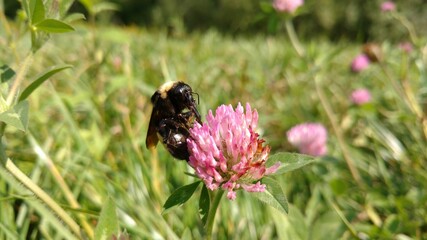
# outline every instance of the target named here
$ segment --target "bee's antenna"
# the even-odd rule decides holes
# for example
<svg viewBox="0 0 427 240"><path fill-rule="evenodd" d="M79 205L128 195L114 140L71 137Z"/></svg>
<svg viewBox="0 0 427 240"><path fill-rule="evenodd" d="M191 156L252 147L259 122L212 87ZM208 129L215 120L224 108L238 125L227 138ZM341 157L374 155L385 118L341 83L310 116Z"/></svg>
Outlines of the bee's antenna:
<svg viewBox="0 0 427 240"><path fill-rule="evenodd" d="M199 105L200 104L199 95L199 94L195 92L190 92L193 94L197 95L197 104Z"/></svg>

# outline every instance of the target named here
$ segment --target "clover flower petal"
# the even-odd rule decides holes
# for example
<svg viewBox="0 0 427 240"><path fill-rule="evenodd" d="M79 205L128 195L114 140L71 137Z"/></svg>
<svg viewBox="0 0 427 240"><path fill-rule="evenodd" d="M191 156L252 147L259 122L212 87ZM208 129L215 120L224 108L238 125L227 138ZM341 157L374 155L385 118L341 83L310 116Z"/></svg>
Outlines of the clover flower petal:
<svg viewBox="0 0 427 240"><path fill-rule="evenodd" d="M281 163L277 163L269 168L265 166L270 150L269 146L263 146L264 140L259 138L259 134L255 132L258 122L258 114L256 110L251 108L249 103L246 104L246 109L239 103L235 110L231 105L222 105L216 109L215 115L210 110L206 118L206 122L201 125L197 122L190 131L190 137L187 141L190 154L189 165L194 168L197 176L203 180L207 187L211 190L215 190L219 188L228 191L227 197L233 201L236 197L236 190L241 188L249 192L260 192L265 190L265 185L258 182L263 176L274 173Z"/></svg>

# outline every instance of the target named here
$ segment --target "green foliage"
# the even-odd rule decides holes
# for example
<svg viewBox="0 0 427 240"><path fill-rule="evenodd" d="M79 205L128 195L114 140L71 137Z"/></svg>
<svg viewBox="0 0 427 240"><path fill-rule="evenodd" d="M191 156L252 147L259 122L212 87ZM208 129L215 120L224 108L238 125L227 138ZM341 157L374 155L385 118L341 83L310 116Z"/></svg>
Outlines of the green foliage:
<svg viewBox="0 0 427 240"><path fill-rule="evenodd" d="M106 202L105 202L101 211L97 226L95 230L94 238L97 239L103 240L112 239L113 236L118 236L119 230L119 223L117 218L116 207L114 202L111 198L107 198Z"/></svg>
<svg viewBox="0 0 427 240"><path fill-rule="evenodd" d="M27 101L23 101L14 106L14 107L7 110L3 110L0 114L0 121L3 122L8 125L15 127L20 130L25 131L27 130L28 124L28 103ZM2 98L1 100L3 101L2 106L6 105L6 104Z"/></svg>
<svg viewBox="0 0 427 240"><path fill-rule="evenodd" d="M179 0L161 0L157 1L143 0L101 0L83 0L73 6L73 10L79 13L72 16L84 19L83 12L88 14L91 21L95 21L96 16L101 21L109 23L113 22L124 23L130 26L135 25L151 28L169 26L170 33L179 35L181 31L203 31L213 28L223 33L240 34L263 33L281 33L283 26L272 7L270 0L236 0L232 1L220 0L188 0L184 2ZM383 1L365 1L351 0L347 1L333 0L306 0L300 15L295 19L300 36L309 39L322 36L337 41L344 39L361 42L377 40L385 40L384 36L391 40L397 41L405 38L406 32L404 27L393 25L389 20L389 16L380 11L380 5ZM423 8L424 0L395 0L398 10L405 13L405 17L410 20L423 36L427 33L425 26L426 22L425 17L427 10ZM71 0L59 1L61 17L68 10ZM13 0L8 0L5 7L7 11L13 12L18 4ZM52 5L52 0L46 2ZM62 19L72 21L67 17Z"/></svg>
<svg viewBox="0 0 427 240"><path fill-rule="evenodd" d="M193 183L188 185L183 186L174 191L169 197L166 201L163 207L165 211L174 206L183 204L189 200L192 195L193 195L197 188L200 184L200 181L197 181Z"/></svg>
<svg viewBox="0 0 427 240"><path fill-rule="evenodd" d="M265 184L266 190L262 192L256 192L251 194L250 196L257 199L266 204L277 209L285 214L288 212L288 203L284 192L279 182L269 177L264 177L261 184ZM277 170L277 174L281 174L295 170L306 165L312 161L312 157L299 154L279 153L272 156L273 163L281 162L281 167ZM163 207L165 211L174 206L185 204L195 192L201 181L197 181L197 182L181 187L174 191L169 197ZM215 214L217 205L211 205L211 200L205 184L204 183L199 200L199 211L203 224L209 223L210 214ZM223 193L214 193L212 194L217 194L221 197ZM211 230L212 226L208 226L208 230ZM213 211L209 208L214 207ZM218 191L223 191L220 188Z"/></svg>
<svg viewBox="0 0 427 240"><path fill-rule="evenodd" d="M1 71L0 80L1 78L1 83L7 82L9 80L15 76L15 71L13 69L6 65L4 65L0 67Z"/></svg>
<svg viewBox="0 0 427 240"><path fill-rule="evenodd" d="M54 74L71 66L55 68L47 71L39 77L26 88L21 95L19 93L30 69L37 51L47 42L48 33L66 32L73 30L71 26L59 20L47 17L59 14L54 11L50 11L46 14L44 2L40 0L23 0L22 5L28 21L27 26L31 33L31 49L27 49L20 52L15 52L14 56L8 56L0 61L8 63L1 67L2 72L1 76L0 117L0 156L1 194L7 196L11 194L23 199L24 205L19 212L11 211L12 217L15 213L21 218L11 222L9 217L5 215L0 216L2 220L10 220L0 228L6 232L0 231L0 238L8 237L17 238L28 238L32 236L26 232L29 228L30 221L23 222L22 218L35 210L43 220L40 224L40 229L56 229L54 233L44 230L45 238L57 238L76 239L82 237L80 227L68 213L40 187L19 168L14 163L6 154L5 149L4 137L7 126L11 126L25 132L28 130L29 116L29 102L25 99L45 81ZM22 32L17 31L16 35L10 30L10 26L4 15L2 6L0 16L5 27L6 38L2 39L4 43L15 48ZM52 173L62 182L58 185L65 185L62 178L57 172L56 168L50 165ZM19 65L16 73L9 65ZM89 237L93 238L91 229L86 229ZM24 195L35 195L29 199L25 199ZM25 54L24 60L20 60L21 54ZM78 206L75 200L72 205ZM6 205L4 209L12 209ZM85 224L84 216L81 223ZM38 30L46 31L47 33L42 33ZM18 64L14 63L13 59L17 60ZM32 211L27 211L29 206ZM27 24L22 21L22 25Z"/></svg>
<svg viewBox="0 0 427 240"><path fill-rule="evenodd" d="M81 3L91 16L92 18L104 11L116 11L118 8L119 7L115 4L108 1L92 0L79 0L80 4Z"/></svg>
<svg viewBox="0 0 427 240"><path fill-rule="evenodd" d="M0 235L3 237L14 236L10 239L14 239L19 234L18 239L27 236L28 227L30 223L28 218L21 226L14 220L9 217L14 217L15 213L13 210L9 211L5 210L16 201L10 201L13 200L25 200L26 204L33 210L38 212L45 222L42 224L44 228L52 228L56 229L56 233L60 238L73 239L77 239L70 231L57 217L49 208L33 195L33 193L26 188L15 178L8 172L4 168L0 168L0 178L2 181L2 197L5 191L4 187L6 182L13 190L13 196L11 193L10 199L1 199L2 203L2 214L1 216L2 220L8 219L8 221L2 221L2 228L8 229L4 231L0 231ZM16 213L16 217L20 214L30 214L27 207L22 207L20 211ZM9 216L5 214L9 212Z"/></svg>
<svg viewBox="0 0 427 240"><path fill-rule="evenodd" d="M49 33L62 33L74 31L74 28L67 24L63 22L53 19L43 19L43 20L33 25L37 30L40 30Z"/></svg>
<svg viewBox="0 0 427 240"><path fill-rule="evenodd" d="M5 152L34 185L40 186L76 222L83 233L84 223L99 236L100 229L111 229L111 233L118 234L117 224L126 231L131 239L202 239L206 237L203 230L211 203L206 187L198 191L194 178L183 173L192 171L184 161L175 161L160 144L153 153L143 147L151 110L150 97L157 87L167 79L187 81L200 96L200 112L204 115L221 104L249 103L258 110L260 132L271 148L270 165L279 160L283 165L273 179L264 178L268 190L261 198L278 208L270 208L255 200L255 193L239 193L235 201L222 200L212 232L217 239L354 239L358 238L385 239L426 238L426 216L427 190L427 149L425 128L426 76L425 36L418 33L415 39L412 53L404 53L391 39L380 43L385 58L381 64L373 63L367 70L357 74L349 72L349 65L354 56L360 53L360 45L344 41L334 44L316 38L302 44L307 56L300 58L286 38L260 35L231 37L223 36L216 31L172 37L165 30L151 31L132 28L126 29L84 24L73 26L76 31L65 34L53 34L46 38L38 38L41 47L31 51L31 27L45 19L54 19L68 24L67 11L71 1L59 1L61 11L51 15L49 1L44 1L44 15L40 9L40 1L31 1L24 12L29 12L27 22L19 19L2 22L0 37L2 85L1 117L7 116L2 124ZM19 238L71 239L77 238L53 211L2 166L0 174L0 239ZM286 131L295 124L309 121L322 122L328 128L328 156L316 159L292 153L274 153L296 151L286 140ZM374 97L370 105L358 106L350 103L349 96L352 89L366 86ZM181 205L162 215L164 203L175 190L193 183L192 191L184 191L173 205ZM348 158L360 174L360 180L356 181L349 169ZM319 90L324 96L332 113L328 114L319 95ZM56 71L69 65L73 65L73 71ZM47 36L45 31L37 30L34 36ZM389 17L387 24L401 25ZM47 76L55 81L44 85ZM65 192L62 183L70 188L70 193ZM380 39L388 39L384 29ZM70 197L77 201L78 207L70 202ZM39 144L31 144L31 135ZM201 198L190 197L200 192ZM10 93L15 83L17 91ZM103 207L102 217L96 217Z"/></svg>
<svg viewBox="0 0 427 240"><path fill-rule="evenodd" d="M280 239L290 239L303 240L308 239L308 227L306 223L303 215L300 210L291 206L289 215L279 214L272 214L273 220L277 230L277 233ZM312 238L315 239L317 238Z"/></svg>
<svg viewBox="0 0 427 240"><path fill-rule="evenodd" d="M286 197L282 188L280 184L275 180L271 178L265 177L264 177L262 181L263 184L266 184L266 190L263 192L256 192L250 195L256 198L262 202L266 204L275 208L283 213L288 213L288 203Z"/></svg>
<svg viewBox="0 0 427 240"><path fill-rule="evenodd" d="M59 9L56 9L56 11L49 11L47 15L45 7L43 0L23 0L22 3L23 10L24 10L29 21L29 28L31 31L32 48L33 52L37 51L38 49L42 47L48 37L49 37L49 33L63 33L67 32L74 31L74 28L68 24L58 19L54 19L55 16L65 17L68 9L71 5L71 1L61 1L59 4Z"/></svg>
<svg viewBox="0 0 427 240"><path fill-rule="evenodd" d="M42 0L34 0L29 2L29 10L27 11L27 15L30 19L32 24L37 24L44 20L45 20L45 10L44 5Z"/></svg>
<svg viewBox="0 0 427 240"><path fill-rule="evenodd" d="M69 65L65 65L67 66L55 66L43 73L34 80L28 87L24 89L18 100L19 102L24 100L29 96L30 96L33 91L37 89L40 85L51 77L55 74L65 69L71 68L73 66Z"/></svg>
<svg viewBox="0 0 427 240"><path fill-rule="evenodd" d="M267 166L271 166L278 162L281 162L280 166L275 173L272 174L276 175L283 174L297 169L302 167L315 161L315 160L316 159L311 156L300 154L284 152L280 152L280 153L273 154L273 155L269 157L269 159L267 163Z"/></svg>
<svg viewBox="0 0 427 240"><path fill-rule="evenodd" d="M203 225L205 225L207 221L209 211L210 207L210 199L208 190L206 186L206 185L203 184L201 194L199 200L199 212Z"/></svg>

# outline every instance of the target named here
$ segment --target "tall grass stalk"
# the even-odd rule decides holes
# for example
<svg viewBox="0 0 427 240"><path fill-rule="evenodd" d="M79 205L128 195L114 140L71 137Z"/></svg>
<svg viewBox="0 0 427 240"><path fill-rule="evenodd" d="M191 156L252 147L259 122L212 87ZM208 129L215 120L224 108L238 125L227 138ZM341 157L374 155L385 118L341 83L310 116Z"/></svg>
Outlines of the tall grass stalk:
<svg viewBox="0 0 427 240"><path fill-rule="evenodd" d="M338 122L330 104L324 94L321 85L321 77L318 75L316 75L314 81L317 94L326 113L331 124L333 131L337 138L338 143L342 151L343 156L354 180L355 180L359 187L364 188L364 185L360 176L360 174L357 168L354 164L354 160L352 158L349 152L341 130L338 124Z"/></svg>
<svg viewBox="0 0 427 240"><path fill-rule="evenodd" d="M297 52L298 56L302 58L305 57L305 51L300 42L295 31L293 24L290 18L285 21L285 27L288 35L290 39L292 45L296 52Z"/></svg>
<svg viewBox="0 0 427 240"><path fill-rule="evenodd" d="M57 214L58 218L62 220L70 229L77 237L82 238L80 228L78 224L66 213L64 209L59 206L51 197L29 178L8 158L6 161L5 167L9 173L10 173L22 184L35 195L54 212Z"/></svg>
<svg viewBox="0 0 427 240"><path fill-rule="evenodd" d="M45 152L37 142L31 133L29 133L28 136L30 142L33 147L34 151L44 163L49 171L50 171L57 184L58 184L64 195L71 207L75 209L80 209L81 207L74 195L66 183L64 179L52 160ZM88 223L86 217L82 214L80 212L77 216L83 228L90 239L93 239L94 235L93 229Z"/></svg>

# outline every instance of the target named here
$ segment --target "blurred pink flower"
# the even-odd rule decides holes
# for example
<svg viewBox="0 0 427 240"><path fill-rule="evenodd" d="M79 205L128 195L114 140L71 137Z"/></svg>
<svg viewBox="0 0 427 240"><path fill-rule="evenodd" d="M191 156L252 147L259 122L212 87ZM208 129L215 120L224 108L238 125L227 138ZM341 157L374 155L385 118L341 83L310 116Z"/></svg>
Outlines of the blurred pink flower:
<svg viewBox="0 0 427 240"><path fill-rule="evenodd" d="M409 53L413 50L413 45L409 42L403 42L399 44L399 48L404 51L404 52Z"/></svg>
<svg viewBox="0 0 427 240"><path fill-rule="evenodd" d="M119 56L114 56L112 60L112 64L115 70L118 71L122 68L122 58Z"/></svg>
<svg viewBox="0 0 427 240"><path fill-rule="evenodd" d="M369 90L361 88L362 89L356 89L356 90L352 92L351 97L352 102L356 104L357 105L361 105L367 103L371 101L371 95L369 91Z"/></svg>
<svg viewBox="0 0 427 240"><path fill-rule="evenodd" d="M327 131L325 127L321 124L317 123L303 123L293 127L287 132L287 136L288 140L293 146L297 147L300 153L306 154L314 156L322 156L326 154L327 150L326 141L327 143Z"/></svg>
<svg viewBox="0 0 427 240"><path fill-rule="evenodd" d="M382 3L381 6L381 11L386 12L390 11L394 11L396 8L396 6L394 2L390 1L386 1Z"/></svg>
<svg viewBox="0 0 427 240"><path fill-rule="evenodd" d="M273 3L273 8L280 12L286 12L291 13L295 12L296 9L302 5L303 5L304 1L305 0L274 0Z"/></svg>
<svg viewBox="0 0 427 240"><path fill-rule="evenodd" d="M235 110L231 105L222 105L216 109L215 116L209 111L206 122L201 125L197 123L190 131L190 137L187 141L189 152L190 152L189 165L195 169L195 173L203 180L209 190L214 190L220 188L228 191L227 197L232 200L236 199L236 194L235 190L241 188L249 192L263 192L266 186L258 181L264 176L275 172L280 165L280 162L266 169L265 164L268 158L270 150L269 146L262 146L264 140L259 138L259 135L255 131L258 121L258 114L256 110L252 110L248 102L246 105L246 114L240 102ZM257 181L254 185L253 181Z"/></svg>
<svg viewBox="0 0 427 240"><path fill-rule="evenodd" d="M351 64L351 70L354 72L359 72L365 69L369 66L370 62L370 61L367 55L363 54L360 54L354 58Z"/></svg>

